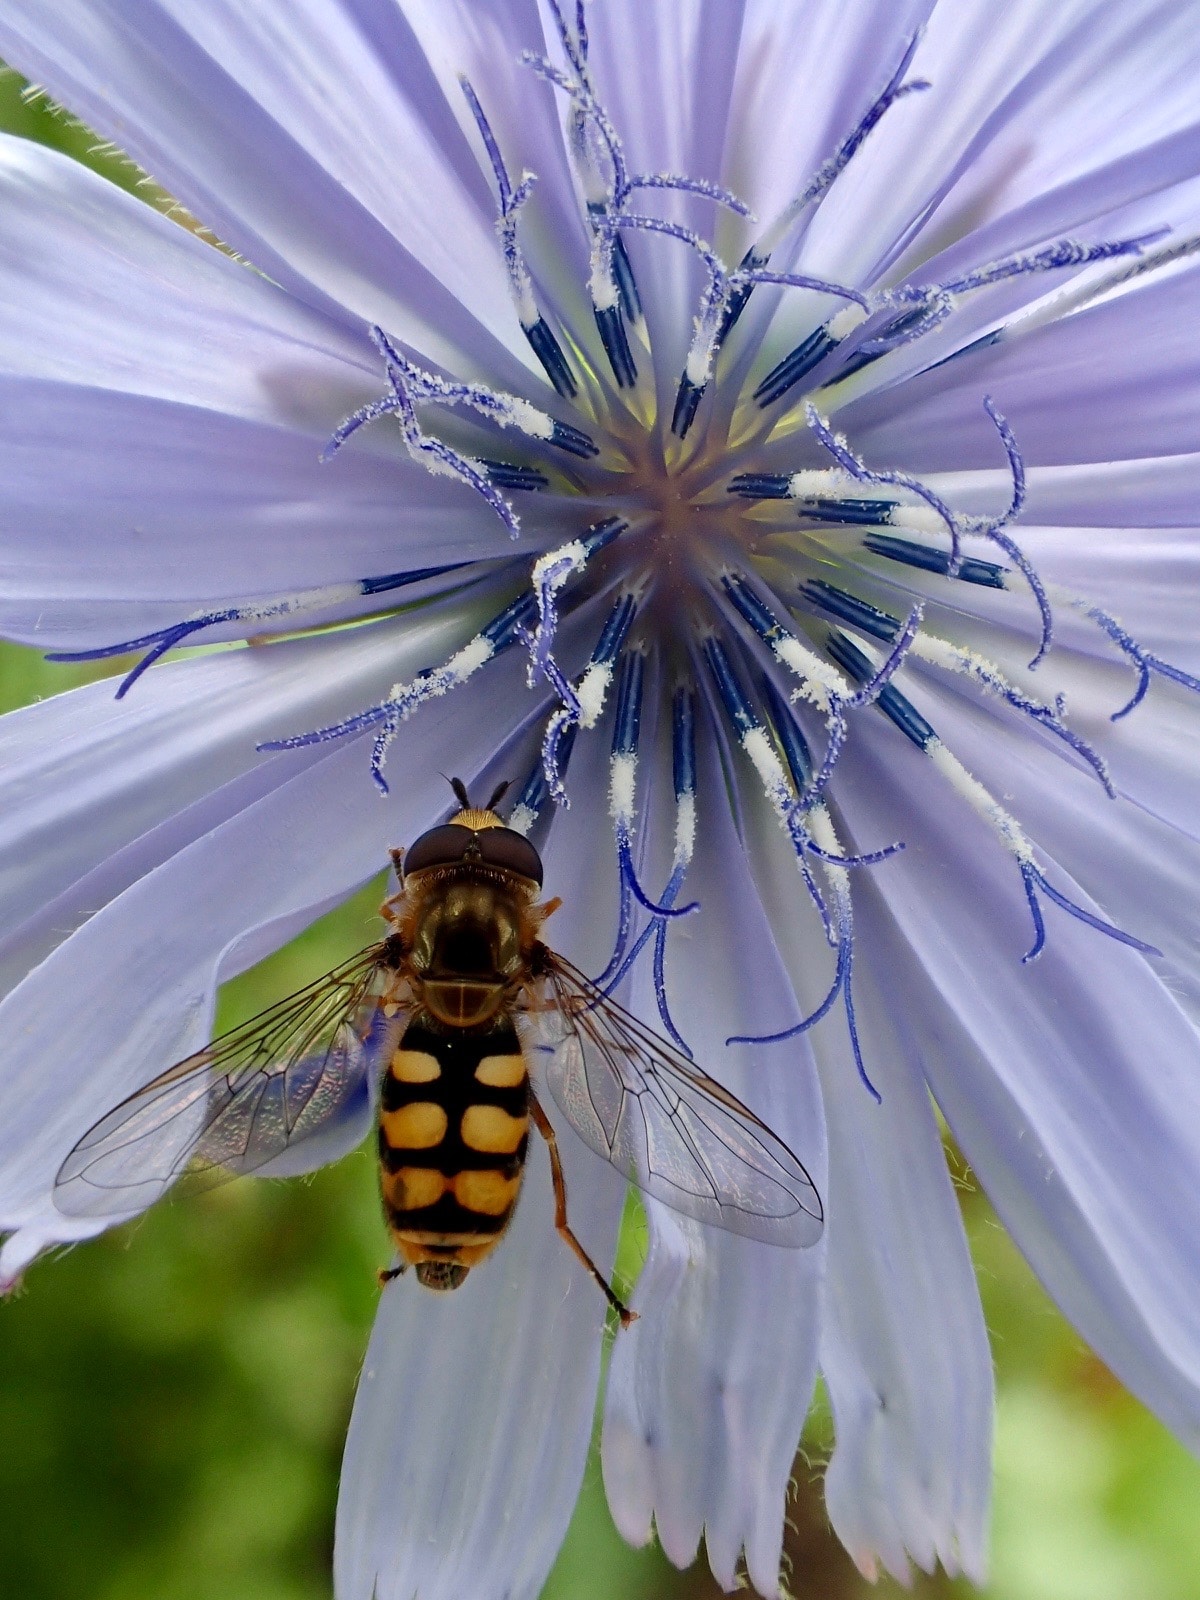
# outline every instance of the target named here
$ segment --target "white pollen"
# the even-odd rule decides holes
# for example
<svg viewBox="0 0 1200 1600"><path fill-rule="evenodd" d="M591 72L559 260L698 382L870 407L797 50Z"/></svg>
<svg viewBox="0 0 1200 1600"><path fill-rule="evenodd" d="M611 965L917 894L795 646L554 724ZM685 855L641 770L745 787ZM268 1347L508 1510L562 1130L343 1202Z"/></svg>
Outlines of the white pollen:
<svg viewBox="0 0 1200 1600"><path fill-rule="evenodd" d="M686 791L677 798L674 845L674 865L677 867L685 865L691 860L694 850L696 831L696 810L695 795L693 791Z"/></svg>
<svg viewBox="0 0 1200 1600"><path fill-rule="evenodd" d="M905 505L898 506L892 511L888 520L888 525L902 531L906 530L926 534L944 534L948 531L946 521L930 505Z"/></svg>
<svg viewBox="0 0 1200 1600"><path fill-rule="evenodd" d="M808 829L814 843L822 850L829 854L843 854L842 846L828 810L823 802L813 807L806 817ZM844 917L849 915L849 869L829 862L821 862L826 877L838 898L840 911Z"/></svg>
<svg viewBox="0 0 1200 1600"><path fill-rule="evenodd" d="M804 499L835 496L839 488L845 481L845 475L840 470L828 469L806 469L792 474L788 482L788 494L795 499Z"/></svg>
<svg viewBox="0 0 1200 1600"><path fill-rule="evenodd" d="M604 269L598 239L592 250L588 287L595 311L601 312L614 309L618 302L618 290L611 274Z"/></svg>
<svg viewBox="0 0 1200 1600"><path fill-rule="evenodd" d="M835 666L824 661L792 635L785 635L774 641L773 647L777 658L800 679L799 696L808 700L821 711L828 711L832 698L849 698L853 691L849 683Z"/></svg>
<svg viewBox="0 0 1200 1600"><path fill-rule="evenodd" d="M849 302L833 316L827 325L827 330L830 337L838 341L844 340L867 320L869 314L866 309L854 302Z"/></svg>
<svg viewBox="0 0 1200 1600"><path fill-rule="evenodd" d="M580 707L579 726L585 730L595 726L603 710L608 690L612 682L613 670L610 663L590 663L576 687L576 694Z"/></svg>
<svg viewBox="0 0 1200 1600"><path fill-rule="evenodd" d="M763 783L769 798L778 811L782 812L790 802L790 792L781 762L765 730L755 726L741 735L742 746L750 758Z"/></svg>
<svg viewBox="0 0 1200 1600"><path fill-rule="evenodd" d="M478 634L449 659L444 670L451 683L459 684L465 681L490 660L494 652L494 646L484 635Z"/></svg>
<svg viewBox="0 0 1200 1600"><path fill-rule="evenodd" d="M507 422L503 417L499 418L502 426L513 426L530 437L546 441L552 436L554 429L553 419L547 414L527 401L514 397L509 400Z"/></svg>
<svg viewBox="0 0 1200 1600"><path fill-rule="evenodd" d="M519 803L513 810L508 820L507 826L512 830L526 836L537 818L537 813L523 803Z"/></svg>
<svg viewBox="0 0 1200 1600"><path fill-rule="evenodd" d="M610 815L617 821L627 826L631 824L634 812L637 758L633 753L621 752L612 755L610 765Z"/></svg>
<svg viewBox="0 0 1200 1600"><path fill-rule="evenodd" d="M587 560L587 550L581 541L575 540L546 553L536 561L532 570L532 585L536 590L548 581L552 593L556 593L565 584L569 577L585 565Z"/></svg>
<svg viewBox="0 0 1200 1600"><path fill-rule="evenodd" d="M926 750L938 771L946 778L957 793L992 827L1008 850L1022 863L1034 864L1033 846L1019 824L988 791L939 740L935 739L927 743Z"/></svg>

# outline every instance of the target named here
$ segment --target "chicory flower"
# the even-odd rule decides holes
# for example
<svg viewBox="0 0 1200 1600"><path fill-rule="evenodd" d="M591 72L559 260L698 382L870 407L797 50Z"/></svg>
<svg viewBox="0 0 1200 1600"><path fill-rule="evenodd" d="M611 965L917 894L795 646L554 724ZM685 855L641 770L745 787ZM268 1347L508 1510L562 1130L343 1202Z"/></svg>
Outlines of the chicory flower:
<svg viewBox="0 0 1200 1600"><path fill-rule="evenodd" d="M826 1195L824 1243L796 1253L709 1232L648 1201L649 1254L608 1370L602 1460L620 1530L689 1562L703 1533L716 1577L776 1593L786 1487L817 1370L827 1382L838 1437L825 1485L832 1522L862 1569L983 1571L992 1397L988 1342L931 1097L1038 1276L1111 1368L1189 1443L1200 1437L1200 1087L1195 565L1198 175L1195 8L1161 3L755 0L744 3L337 0L188 7L165 0L11 0L0 16L0 53L125 151L207 228L203 238L51 152L3 140L0 353L5 441L0 627L63 658L139 652L132 672L15 713L2 724L4 1130L0 1131L0 1271L10 1283L47 1246L98 1231L54 1206L54 1173L91 1121L209 1035L215 986L288 939L447 810L446 771L480 791L514 778L512 822L538 840L559 911L554 942L733 1087L799 1154ZM368 1353L346 1453L335 1565L341 1598L536 1595L567 1525L588 1450L605 1306L556 1237L543 1151L503 1250L451 1297L389 1286ZM624 1195L620 1179L564 1136L574 1224L597 1261L612 1262ZM291 1163L329 1160L364 1134L360 1119ZM179 645L258 644L163 661Z"/></svg>

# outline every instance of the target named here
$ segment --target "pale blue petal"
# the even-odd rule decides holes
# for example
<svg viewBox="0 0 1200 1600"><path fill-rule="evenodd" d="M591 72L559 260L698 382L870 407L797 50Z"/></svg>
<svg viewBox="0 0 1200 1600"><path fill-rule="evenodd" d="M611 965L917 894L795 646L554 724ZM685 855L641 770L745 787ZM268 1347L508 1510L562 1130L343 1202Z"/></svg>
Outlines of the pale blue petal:
<svg viewBox="0 0 1200 1600"><path fill-rule="evenodd" d="M831 1399L837 1441L824 1481L832 1525L863 1572L873 1578L881 1566L907 1583L910 1559L931 1572L936 1562L982 1582L991 1478L992 1368L988 1342L962 1222L925 1085L921 1055L906 1024L907 1010L887 979L888 950L879 948L869 896L858 895L854 994L865 1062L883 1103L874 1102L859 1078L840 1006L808 1034L818 1066L829 1139L828 1254L819 1357ZM832 957L814 916L798 915L792 883L795 871L790 847L771 818L755 833L755 880L804 1010L814 1009L832 977ZM794 1045L763 1046L764 1061L787 1054ZM759 1027L786 1025L773 1007ZM874 837L856 841L864 849L887 841Z"/></svg>
<svg viewBox="0 0 1200 1600"><path fill-rule="evenodd" d="M642 1317L617 1343L610 1368L603 1442L605 1482L616 1525L635 1544L647 1541L653 1516L663 1549L679 1565L690 1563L703 1532L713 1573L725 1588L733 1587L743 1547L751 1581L762 1594L777 1594L787 1487L813 1384L824 1247L790 1250L756 1243L676 1218L657 1205L649 1205L650 1254L633 1300ZM787 978L752 887L730 814L720 771L710 751L701 764L698 855L684 892L701 900L704 913L681 926L667 953L668 997L678 1026L693 1045L700 1065L742 1097L797 1154L824 1191L824 1123L810 1052L804 1043L769 1055L751 1046L722 1047L731 1033L759 1031L766 1005L784 1007L786 1023L797 1015Z"/></svg>
<svg viewBox="0 0 1200 1600"><path fill-rule="evenodd" d="M273 278L309 299L344 309L356 323L382 323L438 360L513 377L534 365L518 326L492 230L493 208L486 178L435 89L421 51L400 14L380 0L344 5L329 0L195 7L155 0L129 4L69 0L50 17L36 4L17 3L0 20L0 53L129 153L199 219Z"/></svg>

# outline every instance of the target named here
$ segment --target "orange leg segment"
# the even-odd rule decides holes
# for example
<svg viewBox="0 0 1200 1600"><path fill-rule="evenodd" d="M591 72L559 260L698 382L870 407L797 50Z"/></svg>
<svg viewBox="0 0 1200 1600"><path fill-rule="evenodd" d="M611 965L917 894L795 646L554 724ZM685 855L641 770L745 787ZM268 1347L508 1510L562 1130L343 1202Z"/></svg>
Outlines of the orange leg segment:
<svg viewBox="0 0 1200 1600"><path fill-rule="evenodd" d="M567 1213L566 1188L555 1131L531 1089L529 1098L531 1115L548 1148L550 1159L555 1201L555 1224L556 1230L600 1288L619 1317L622 1327L628 1327L639 1316L621 1301L594 1263L568 1224Z"/></svg>

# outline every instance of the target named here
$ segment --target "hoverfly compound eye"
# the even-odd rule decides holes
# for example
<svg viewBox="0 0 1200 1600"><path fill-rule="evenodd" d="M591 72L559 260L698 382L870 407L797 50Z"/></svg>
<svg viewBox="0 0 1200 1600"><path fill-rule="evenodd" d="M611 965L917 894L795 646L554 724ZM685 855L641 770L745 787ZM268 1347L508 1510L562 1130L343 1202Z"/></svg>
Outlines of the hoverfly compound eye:
<svg viewBox="0 0 1200 1600"><path fill-rule="evenodd" d="M500 827L480 832L478 836L481 854L488 864L516 874L531 881L540 887L543 881L543 869L539 853L526 837L510 828Z"/></svg>
<svg viewBox="0 0 1200 1600"><path fill-rule="evenodd" d="M457 864L463 857L477 836L471 829L451 823L438 826L420 835L404 854L402 866L405 879L418 871Z"/></svg>

